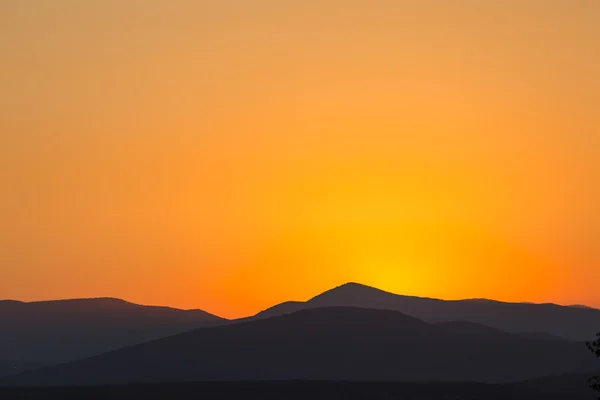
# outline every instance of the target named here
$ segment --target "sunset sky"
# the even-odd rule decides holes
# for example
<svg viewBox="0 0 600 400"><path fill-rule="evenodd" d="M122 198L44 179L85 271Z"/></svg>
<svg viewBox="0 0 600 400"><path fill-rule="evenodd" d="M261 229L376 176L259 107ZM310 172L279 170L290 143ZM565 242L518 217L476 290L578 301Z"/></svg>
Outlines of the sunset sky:
<svg viewBox="0 0 600 400"><path fill-rule="evenodd" d="M284 300L303 300L343 282L355 281L398 293L449 299L483 297L501 300L600 305L600 1L596 0L91 0L0 0L0 298L27 300L107 296L143 303L202 309L227 317L246 316Z"/></svg>

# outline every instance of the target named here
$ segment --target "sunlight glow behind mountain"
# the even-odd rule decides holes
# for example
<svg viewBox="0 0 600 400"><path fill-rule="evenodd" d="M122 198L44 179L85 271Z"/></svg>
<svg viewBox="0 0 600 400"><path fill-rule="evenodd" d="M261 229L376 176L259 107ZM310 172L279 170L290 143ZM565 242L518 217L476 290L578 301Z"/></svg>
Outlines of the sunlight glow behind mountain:
<svg viewBox="0 0 600 400"><path fill-rule="evenodd" d="M0 297L27 300L73 297L114 296L142 303L201 308L226 317L247 315L286 299L302 299L345 281L358 281L399 293L447 298L487 297L501 300L600 305L596 283L600 277L599 132L600 1L390 1L386 0L276 1L95 1L61 0L45 3L0 1L0 222Z"/></svg>

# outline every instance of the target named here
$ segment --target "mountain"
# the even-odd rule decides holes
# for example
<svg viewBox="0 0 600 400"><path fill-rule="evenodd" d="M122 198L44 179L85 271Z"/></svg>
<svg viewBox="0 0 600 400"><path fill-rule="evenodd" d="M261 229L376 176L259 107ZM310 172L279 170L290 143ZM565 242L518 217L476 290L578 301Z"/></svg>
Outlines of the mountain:
<svg viewBox="0 0 600 400"><path fill-rule="evenodd" d="M600 332L600 310L590 308L561 306L552 304L509 303L483 299L448 301L436 299L397 295L374 288L355 283L348 283L325 292L305 302L288 302L277 305L254 316L255 320L295 312L303 309L338 306L383 309L398 311L429 322L469 321L513 333L534 334L546 334L569 340L584 341L593 338L596 332Z"/></svg>
<svg viewBox="0 0 600 400"><path fill-rule="evenodd" d="M124 347L202 327L221 323L225 320L200 310L191 310L187 311L164 307L144 306L130 303L119 299L102 298L23 303L16 301L0 301L0 357L4 360L10 360L10 367L0 369L0 374L40 364L49 365L87 357Z"/></svg>
<svg viewBox="0 0 600 400"><path fill-rule="evenodd" d="M487 383L509 382L556 374L586 372L593 369L596 363L583 344L565 341L530 339L471 323L431 324L395 311L340 307L311 309L272 318L201 329L118 350L91 358L15 376L5 381L5 385L97 385L163 382L274 380L399 381L473 381Z"/></svg>

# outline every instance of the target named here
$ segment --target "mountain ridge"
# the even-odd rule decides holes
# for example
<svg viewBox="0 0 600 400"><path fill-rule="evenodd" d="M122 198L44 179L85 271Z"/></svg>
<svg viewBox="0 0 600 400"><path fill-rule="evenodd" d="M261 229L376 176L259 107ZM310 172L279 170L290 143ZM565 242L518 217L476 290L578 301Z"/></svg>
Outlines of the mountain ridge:
<svg viewBox="0 0 600 400"><path fill-rule="evenodd" d="M114 298L90 298L86 299L68 299L51 301L22 302L10 300L0 301L0 353L5 360L14 360L20 365L40 364L49 365L75 360L112 350L214 324L227 323L225 319L201 310L182 310L169 307L141 305Z"/></svg>
<svg viewBox="0 0 600 400"><path fill-rule="evenodd" d="M185 312L192 312L197 311L223 319L228 319L198 308L186 309L163 305L156 305L135 303L121 298L111 297L83 297L81 298L51 299L49 300L24 301L11 299L0 299L0 306L7 305L46 305L77 304L83 305L86 304L105 304L124 305L140 307L148 307L158 309L166 309Z"/></svg>
<svg viewBox="0 0 600 400"><path fill-rule="evenodd" d="M400 295L354 282L348 282L319 294L304 302L283 302L260 312L249 319L260 319L295 312L302 309L335 306L347 306L394 310L431 322L469 321L512 333L533 334L547 334L569 340L581 341L590 340L600 328L600 310L592 308L571 307L548 303L533 304L527 303L514 303L483 299L445 300L423 297Z"/></svg>
<svg viewBox="0 0 600 400"><path fill-rule="evenodd" d="M499 383L567 373L585 373L596 364L581 343L547 341L521 337L474 324L454 323L461 329L450 329L446 326L429 323L396 311L355 307L330 307L310 309L271 318L203 328L117 350L90 358L15 376L3 383L10 386L79 385L100 385L163 382L265 380L287 380L428 381L439 380Z"/></svg>

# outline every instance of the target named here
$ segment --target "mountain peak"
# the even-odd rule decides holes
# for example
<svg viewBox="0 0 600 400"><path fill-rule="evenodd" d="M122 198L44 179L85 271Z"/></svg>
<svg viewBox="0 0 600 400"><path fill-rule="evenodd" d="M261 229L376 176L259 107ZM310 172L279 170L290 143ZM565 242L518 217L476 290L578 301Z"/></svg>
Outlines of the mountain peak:
<svg viewBox="0 0 600 400"><path fill-rule="evenodd" d="M355 282L348 282L343 284L326 291L314 297L313 299L332 294L341 295L339 294L348 295L355 295L376 294L381 294L385 293L392 294L380 289Z"/></svg>
<svg viewBox="0 0 600 400"><path fill-rule="evenodd" d="M373 287L368 286L357 282L354 282L350 281L352 282L347 282L343 284L338 286L337 288L365 288L378 290L380 290Z"/></svg>
<svg viewBox="0 0 600 400"><path fill-rule="evenodd" d="M377 303L382 299L392 296L397 296L379 289L354 282L349 282L319 294L308 301L310 305L324 306L354 306L363 307L367 304L373 305ZM377 307L366 307L369 308L379 308Z"/></svg>

